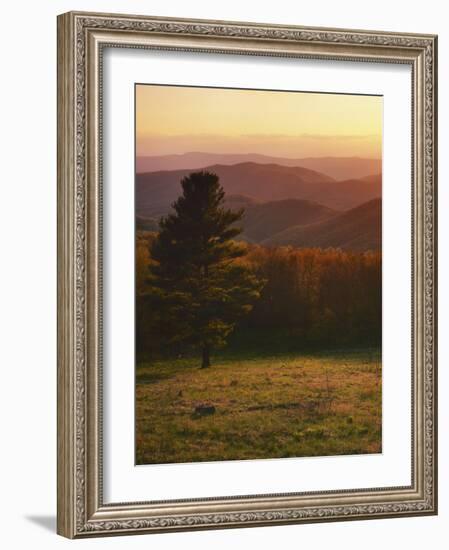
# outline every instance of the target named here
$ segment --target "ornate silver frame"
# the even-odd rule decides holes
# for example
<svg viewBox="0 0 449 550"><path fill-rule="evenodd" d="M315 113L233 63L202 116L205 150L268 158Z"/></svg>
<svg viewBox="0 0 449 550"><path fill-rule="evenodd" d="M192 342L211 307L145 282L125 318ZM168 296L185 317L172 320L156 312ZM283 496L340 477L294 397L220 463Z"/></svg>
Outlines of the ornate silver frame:
<svg viewBox="0 0 449 550"><path fill-rule="evenodd" d="M106 535L235 527L437 514L436 363L436 254L436 176L437 36L428 35L297 27L244 23L69 12L58 17L58 525L58 533L71 538ZM412 449L411 455L413 477L411 486L311 493L216 498L161 502L104 504L102 494L101 327L101 117L101 69L102 49L107 46L229 53L245 55L281 56L410 64L412 69L413 249Z"/></svg>

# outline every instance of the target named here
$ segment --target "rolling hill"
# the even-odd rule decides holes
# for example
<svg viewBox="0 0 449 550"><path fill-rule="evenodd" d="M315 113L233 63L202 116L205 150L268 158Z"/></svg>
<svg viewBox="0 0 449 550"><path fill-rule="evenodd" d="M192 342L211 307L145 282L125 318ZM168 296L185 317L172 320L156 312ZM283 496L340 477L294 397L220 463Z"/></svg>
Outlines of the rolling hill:
<svg viewBox="0 0 449 550"><path fill-rule="evenodd" d="M242 220L238 225L242 225L243 231L239 238L253 243L257 243L290 227L324 221L340 213L316 203L307 200L293 199L260 203L241 195L228 195L225 201L226 207L237 210L243 207L245 211ZM136 216L136 226L138 230L153 231L158 231L158 219Z"/></svg>
<svg viewBox="0 0 449 550"><path fill-rule="evenodd" d="M242 223L243 229L242 238L252 242L258 243L290 227L320 222L335 216L338 212L317 203L311 201L298 199L286 199L284 200L267 202L267 203L256 204L246 207Z"/></svg>
<svg viewBox="0 0 449 550"><path fill-rule="evenodd" d="M234 210L242 208L246 209L259 204L259 201L246 196L238 194L232 195L225 195L225 206Z"/></svg>
<svg viewBox="0 0 449 550"><path fill-rule="evenodd" d="M351 208L381 195L381 175L375 176L366 180L353 180L337 181L321 173L302 167L290 167L273 164L260 164L249 162L233 165L213 165L205 168L217 174L227 195L242 195L255 201L268 202L289 199L299 199L317 202L329 208L343 210ZM136 174L136 214L146 217L156 217L166 214L181 191L180 180L193 170L164 171Z"/></svg>
<svg viewBox="0 0 449 550"><path fill-rule="evenodd" d="M138 156L136 164L138 173L185 169L198 169L213 165L230 165L250 162L261 164L274 164L292 167L298 166L319 172L336 180L357 179L369 175L381 173L382 169L381 160L352 157L328 157L306 158L287 158L270 156L252 153L246 154L223 154L199 152L188 152L190 153L158 156Z"/></svg>
<svg viewBox="0 0 449 550"><path fill-rule="evenodd" d="M326 220L306 225L293 226L266 239L260 243L267 246L291 245L297 247L312 247L327 248L331 247L357 251L372 250L377 250L381 248L381 199L374 199L352 209Z"/></svg>
<svg viewBox="0 0 449 550"><path fill-rule="evenodd" d="M346 210L355 207L375 198L380 198L382 193L382 177L380 173L362 178L339 181L332 185L321 184L315 186L309 198L316 201L333 208L341 210Z"/></svg>
<svg viewBox="0 0 449 550"><path fill-rule="evenodd" d="M257 201L270 201L291 198L301 198L317 185L335 183L332 179L315 171L298 167L286 167L272 164L264 165L253 163L244 163L235 165L215 165L206 167L205 170L216 173L227 195L242 195ZM193 171L189 169L187 170L165 171L137 174L136 181L136 210L139 215L150 216L165 214L181 192L180 180Z"/></svg>

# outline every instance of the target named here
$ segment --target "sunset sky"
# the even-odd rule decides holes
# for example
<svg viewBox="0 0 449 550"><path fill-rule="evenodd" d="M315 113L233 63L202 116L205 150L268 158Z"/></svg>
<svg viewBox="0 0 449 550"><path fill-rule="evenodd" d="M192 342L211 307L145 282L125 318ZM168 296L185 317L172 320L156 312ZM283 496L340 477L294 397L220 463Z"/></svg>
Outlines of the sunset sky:
<svg viewBox="0 0 449 550"><path fill-rule="evenodd" d="M136 85L136 151L138 156L150 156L183 153L197 151L215 153L256 153L273 156L294 158L331 156L348 157L381 158L382 138L382 97L331 94L244 90L144 85Z"/></svg>

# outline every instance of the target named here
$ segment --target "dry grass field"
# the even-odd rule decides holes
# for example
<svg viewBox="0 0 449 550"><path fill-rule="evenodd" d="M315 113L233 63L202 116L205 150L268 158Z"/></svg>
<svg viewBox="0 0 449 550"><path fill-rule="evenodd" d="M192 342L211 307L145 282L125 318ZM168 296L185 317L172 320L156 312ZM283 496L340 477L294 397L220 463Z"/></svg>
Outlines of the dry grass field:
<svg viewBox="0 0 449 550"><path fill-rule="evenodd" d="M364 350L308 354L290 354L256 357L244 354L215 357L211 368L199 369L198 358L185 358L137 364L136 374L136 464L165 463L361 454L381 452L381 434L382 384L380 351L376 349Z"/></svg>

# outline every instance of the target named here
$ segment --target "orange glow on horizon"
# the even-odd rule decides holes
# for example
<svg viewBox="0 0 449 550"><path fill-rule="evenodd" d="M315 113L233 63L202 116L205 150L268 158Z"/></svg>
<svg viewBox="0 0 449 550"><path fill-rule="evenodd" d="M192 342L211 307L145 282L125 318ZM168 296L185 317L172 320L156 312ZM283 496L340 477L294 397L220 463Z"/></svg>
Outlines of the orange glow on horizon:
<svg viewBox="0 0 449 550"><path fill-rule="evenodd" d="M350 157L381 158L382 148L382 97L315 93L245 90L168 86L138 85L136 89L136 151L138 156L151 156L183 153L196 151L214 153L256 153L273 156L293 158L316 157Z"/></svg>

